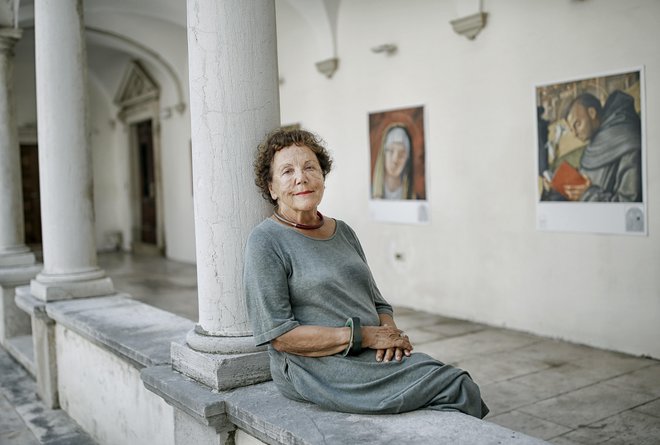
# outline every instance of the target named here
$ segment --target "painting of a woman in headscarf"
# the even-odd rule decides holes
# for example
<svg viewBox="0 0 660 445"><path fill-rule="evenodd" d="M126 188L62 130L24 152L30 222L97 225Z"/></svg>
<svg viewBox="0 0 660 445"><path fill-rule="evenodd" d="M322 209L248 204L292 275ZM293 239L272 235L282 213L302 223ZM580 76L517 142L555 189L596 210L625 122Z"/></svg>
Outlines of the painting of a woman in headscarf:
<svg viewBox="0 0 660 445"><path fill-rule="evenodd" d="M411 139L405 127L400 125L393 125L385 132L374 170L372 189L372 198L377 199L389 199L393 200L414 199L414 194L412 185L413 171L413 166L411 152Z"/></svg>
<svg viewBox="0 0 660 445"><path fill-rule="evenodd" d="M393 201L426 200L426 184L424 142L424 107L413 107L378 112L369 114L369 140L371 159L371 199Z"/></svg>

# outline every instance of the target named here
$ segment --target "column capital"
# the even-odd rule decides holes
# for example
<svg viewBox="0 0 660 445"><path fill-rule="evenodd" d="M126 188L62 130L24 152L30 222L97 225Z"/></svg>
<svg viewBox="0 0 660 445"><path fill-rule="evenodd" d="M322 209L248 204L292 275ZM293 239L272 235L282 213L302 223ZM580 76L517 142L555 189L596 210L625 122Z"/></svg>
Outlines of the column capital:
<svg viewBox="0 0 660 445"><path fill-rule="evenodd" d="M22 36L22 29L16 28L0 28L0 53L13 53L13 49L15 45Z"/></svg>

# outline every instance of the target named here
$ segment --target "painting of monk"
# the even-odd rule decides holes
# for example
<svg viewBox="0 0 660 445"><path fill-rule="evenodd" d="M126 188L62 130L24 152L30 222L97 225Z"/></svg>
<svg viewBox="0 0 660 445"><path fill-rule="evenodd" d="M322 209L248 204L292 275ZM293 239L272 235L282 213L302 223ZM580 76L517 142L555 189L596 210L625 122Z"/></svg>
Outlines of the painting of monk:
<svg viewBox="0 0 660 445"><path fill-rule="evenodd" d="M643 202L641 104L640 100L641 92L640 70L619 74L585 79L536 87L538 146L538 180L540 201L593 202Z"/></svg>

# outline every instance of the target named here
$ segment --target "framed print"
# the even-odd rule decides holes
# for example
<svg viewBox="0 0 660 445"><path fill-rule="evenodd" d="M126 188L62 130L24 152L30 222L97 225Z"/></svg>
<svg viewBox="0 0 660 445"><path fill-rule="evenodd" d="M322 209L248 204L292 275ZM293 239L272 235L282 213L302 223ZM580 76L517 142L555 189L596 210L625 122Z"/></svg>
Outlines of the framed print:
<svg viewBox="0 0 660 445"><path fill-rule="evenodd" d="M414 107L369 113L370 186L369 207L372 218L377 221L388 222L422 224L430 221L427 197L425 139L424 126L424 107Z"/></svg>
<svg viewBox="0 0 660 445"><path fill-rule="evenodd" d="M642 68L535 86L537 145L536 185L537 189L537 228L542 230L642 235L647 234L646 207L647 202L645 164L646 154L644 124L644 77Z"/></svg>

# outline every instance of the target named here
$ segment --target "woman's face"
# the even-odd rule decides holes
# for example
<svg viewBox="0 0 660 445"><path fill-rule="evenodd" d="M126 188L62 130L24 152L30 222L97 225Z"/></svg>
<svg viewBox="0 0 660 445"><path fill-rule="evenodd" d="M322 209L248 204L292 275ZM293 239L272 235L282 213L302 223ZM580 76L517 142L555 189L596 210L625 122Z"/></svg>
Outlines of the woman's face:
<svg viewBox="0 0 660 445"><path fill-rule="evenodd" d="M384 147L385 157L385 171L387 175L396 177L400 176L405 166L408 159L408 153L403 143L399 142L392 142Z"/></svg>
<svg viewBox="0 0 660 445"><path fill-rule="evenodd" d="M288 214L311 211L315 213L324 193L324 177L318 160L314 152L306 146L293 145L277 151L271 164L272 179L268 186L272 198L277 201L279 209L282 214Z"/></svg>

